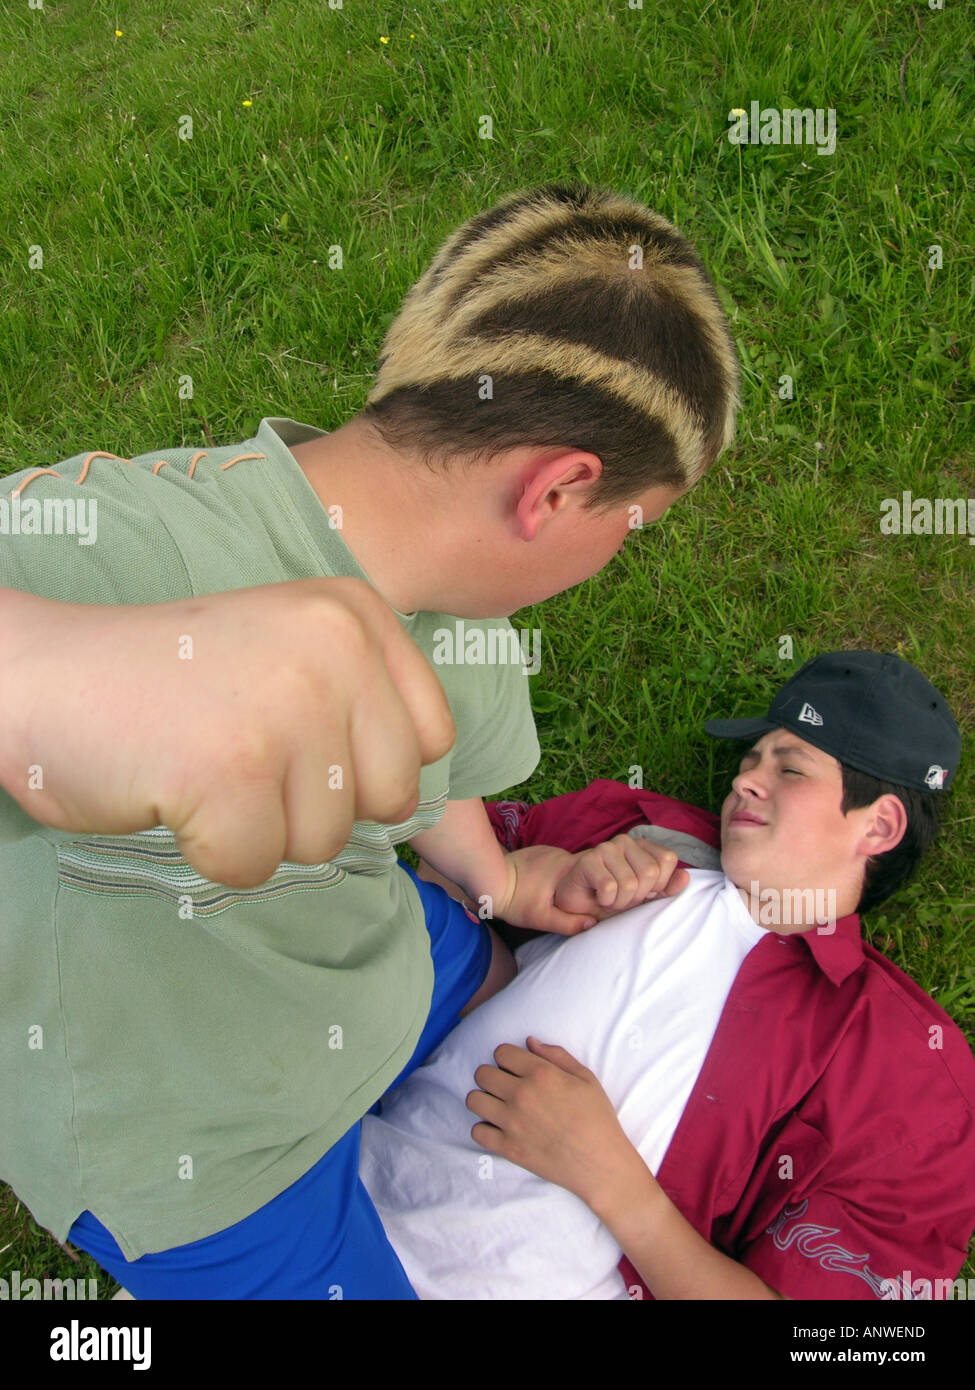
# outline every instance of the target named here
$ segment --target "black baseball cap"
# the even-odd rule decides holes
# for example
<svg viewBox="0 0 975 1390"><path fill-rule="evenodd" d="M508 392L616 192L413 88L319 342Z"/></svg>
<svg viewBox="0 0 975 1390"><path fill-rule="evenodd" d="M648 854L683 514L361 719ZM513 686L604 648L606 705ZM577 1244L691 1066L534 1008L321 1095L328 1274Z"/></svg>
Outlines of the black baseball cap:
<svg viewBox="0 0 975 1390"><path fill-rule="evenodd" d="M765 717L707 721L704 729L715 738L754 739L777 728L787 728L807 742L837 758L839 762L893 784L925 790L948 790L957 769L961 750L961 733L942 694L912 665L893 653L842 650L811 659L779 689Z"/></svg>

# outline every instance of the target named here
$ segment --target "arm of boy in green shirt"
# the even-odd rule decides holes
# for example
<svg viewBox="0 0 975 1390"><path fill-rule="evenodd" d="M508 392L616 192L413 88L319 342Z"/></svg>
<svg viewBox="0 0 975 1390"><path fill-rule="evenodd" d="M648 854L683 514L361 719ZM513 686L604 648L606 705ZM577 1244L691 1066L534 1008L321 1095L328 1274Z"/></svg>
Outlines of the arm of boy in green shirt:
<svg viewBox="0 0 975 1390"><path fill-rule="evenodd" d="M591 915L569 914L555 907L553 897L557 885L575 861L575 855L553 846L533 846L509 853L499 845L480 797L466 800L447 801L442 818L434 828L420 833L409 841L414 850L441 875L459 885L471 900L470 908L513 925L573 935L595 920Z"/></svg>
<svg viewBox="0 0 975 1390"><path fill-rule="evenodd" d="M579 874L572 904L576 911L565 911L554 902L556 892L581 857L556 846L534 845L508 852L498 842L481 798L447 802L441 822L409 840L413 849L442 877L457 885L469 896L472 911L484 906L488 917L502 919L510 925L571 936L645 898L653 891L677 892L687 884L687 873L677 869L677 857L671 850L622 835L606 842L599 857L590 851ZM603 880L612 883L614 891L610 898L599 896ZM625 893L618 893L613 868L629 886Z"/></svg>
<svg viewBox="0 0 975 1390"><path fill-rule="evenodd" d="M487 916L502 916L501 906L511 898L512 874L506 853L495 836L481 797L464 800L447 800L442 818L436 826L413 837L408 843L443 879L462 888L471 910L478 912L481 898L486 899Z"/></svg>

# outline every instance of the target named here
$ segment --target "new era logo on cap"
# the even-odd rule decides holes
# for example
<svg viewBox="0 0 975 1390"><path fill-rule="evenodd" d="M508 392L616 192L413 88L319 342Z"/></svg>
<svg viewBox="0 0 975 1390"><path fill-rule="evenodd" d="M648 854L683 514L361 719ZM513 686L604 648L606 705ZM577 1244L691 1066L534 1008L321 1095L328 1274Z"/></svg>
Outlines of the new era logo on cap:
<svg viewBox="0 0 975 1390"><path fill-rule="evenodd" d="M924 780L927 787L931 789L942 789L948 770L938 764L934 764L927 769Z"/></svg>
<svg viewBox="0 0 975 1390"><path fill-rule="evenodd" d="M822 726L824 722L821 716L808 702L803 704L802 708L797 716L798 722L805 722L815 726Z"/></svg>

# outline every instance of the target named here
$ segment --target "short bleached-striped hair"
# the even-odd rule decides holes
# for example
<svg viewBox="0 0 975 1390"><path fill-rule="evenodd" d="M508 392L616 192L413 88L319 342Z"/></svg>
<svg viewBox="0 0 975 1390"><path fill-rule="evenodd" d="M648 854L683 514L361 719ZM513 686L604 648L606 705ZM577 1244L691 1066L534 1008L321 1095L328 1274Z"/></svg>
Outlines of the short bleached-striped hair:
<svg viewBox="0 0 975 1390"><path fill-rule="evenodd" d="M686 489L695 483L733 439L740 380L734 341L711 279L691 243L666 219L634 200L603 187L553 183L511 194L452 233L408 293L382 344L375 382L360 413L393 449L415 456L429 467L487 463L512 448L562 446L590 451L602 460L603 471L586 500L586 508L608 512L655 485ZM492 379L490 393L481 390L484 377Z"/></svg>

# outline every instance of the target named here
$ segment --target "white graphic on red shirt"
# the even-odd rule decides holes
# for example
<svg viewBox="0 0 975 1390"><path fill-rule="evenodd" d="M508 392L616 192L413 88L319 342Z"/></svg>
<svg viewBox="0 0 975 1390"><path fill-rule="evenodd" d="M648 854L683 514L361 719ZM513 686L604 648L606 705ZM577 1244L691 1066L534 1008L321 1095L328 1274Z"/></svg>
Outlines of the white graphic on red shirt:
<svg viewBox="0 0 975 1390"><path fill-rule="evenodd" d="M868 1253L856 1254L829 1240L839 1233L839 1229L807 1222L793 1225L787 1232L784 1228L804 1215L809 1205L808 1198L793 1207L786 1206L773 1224L766 1229L778 1249L786 1250L794 1244L799 1253L808 1258L817 1260L820 1266L829 1272L853 1274L868 1283L877 1298L889 1298L892 1281L878 1276L867 1265Z"/></svg>

